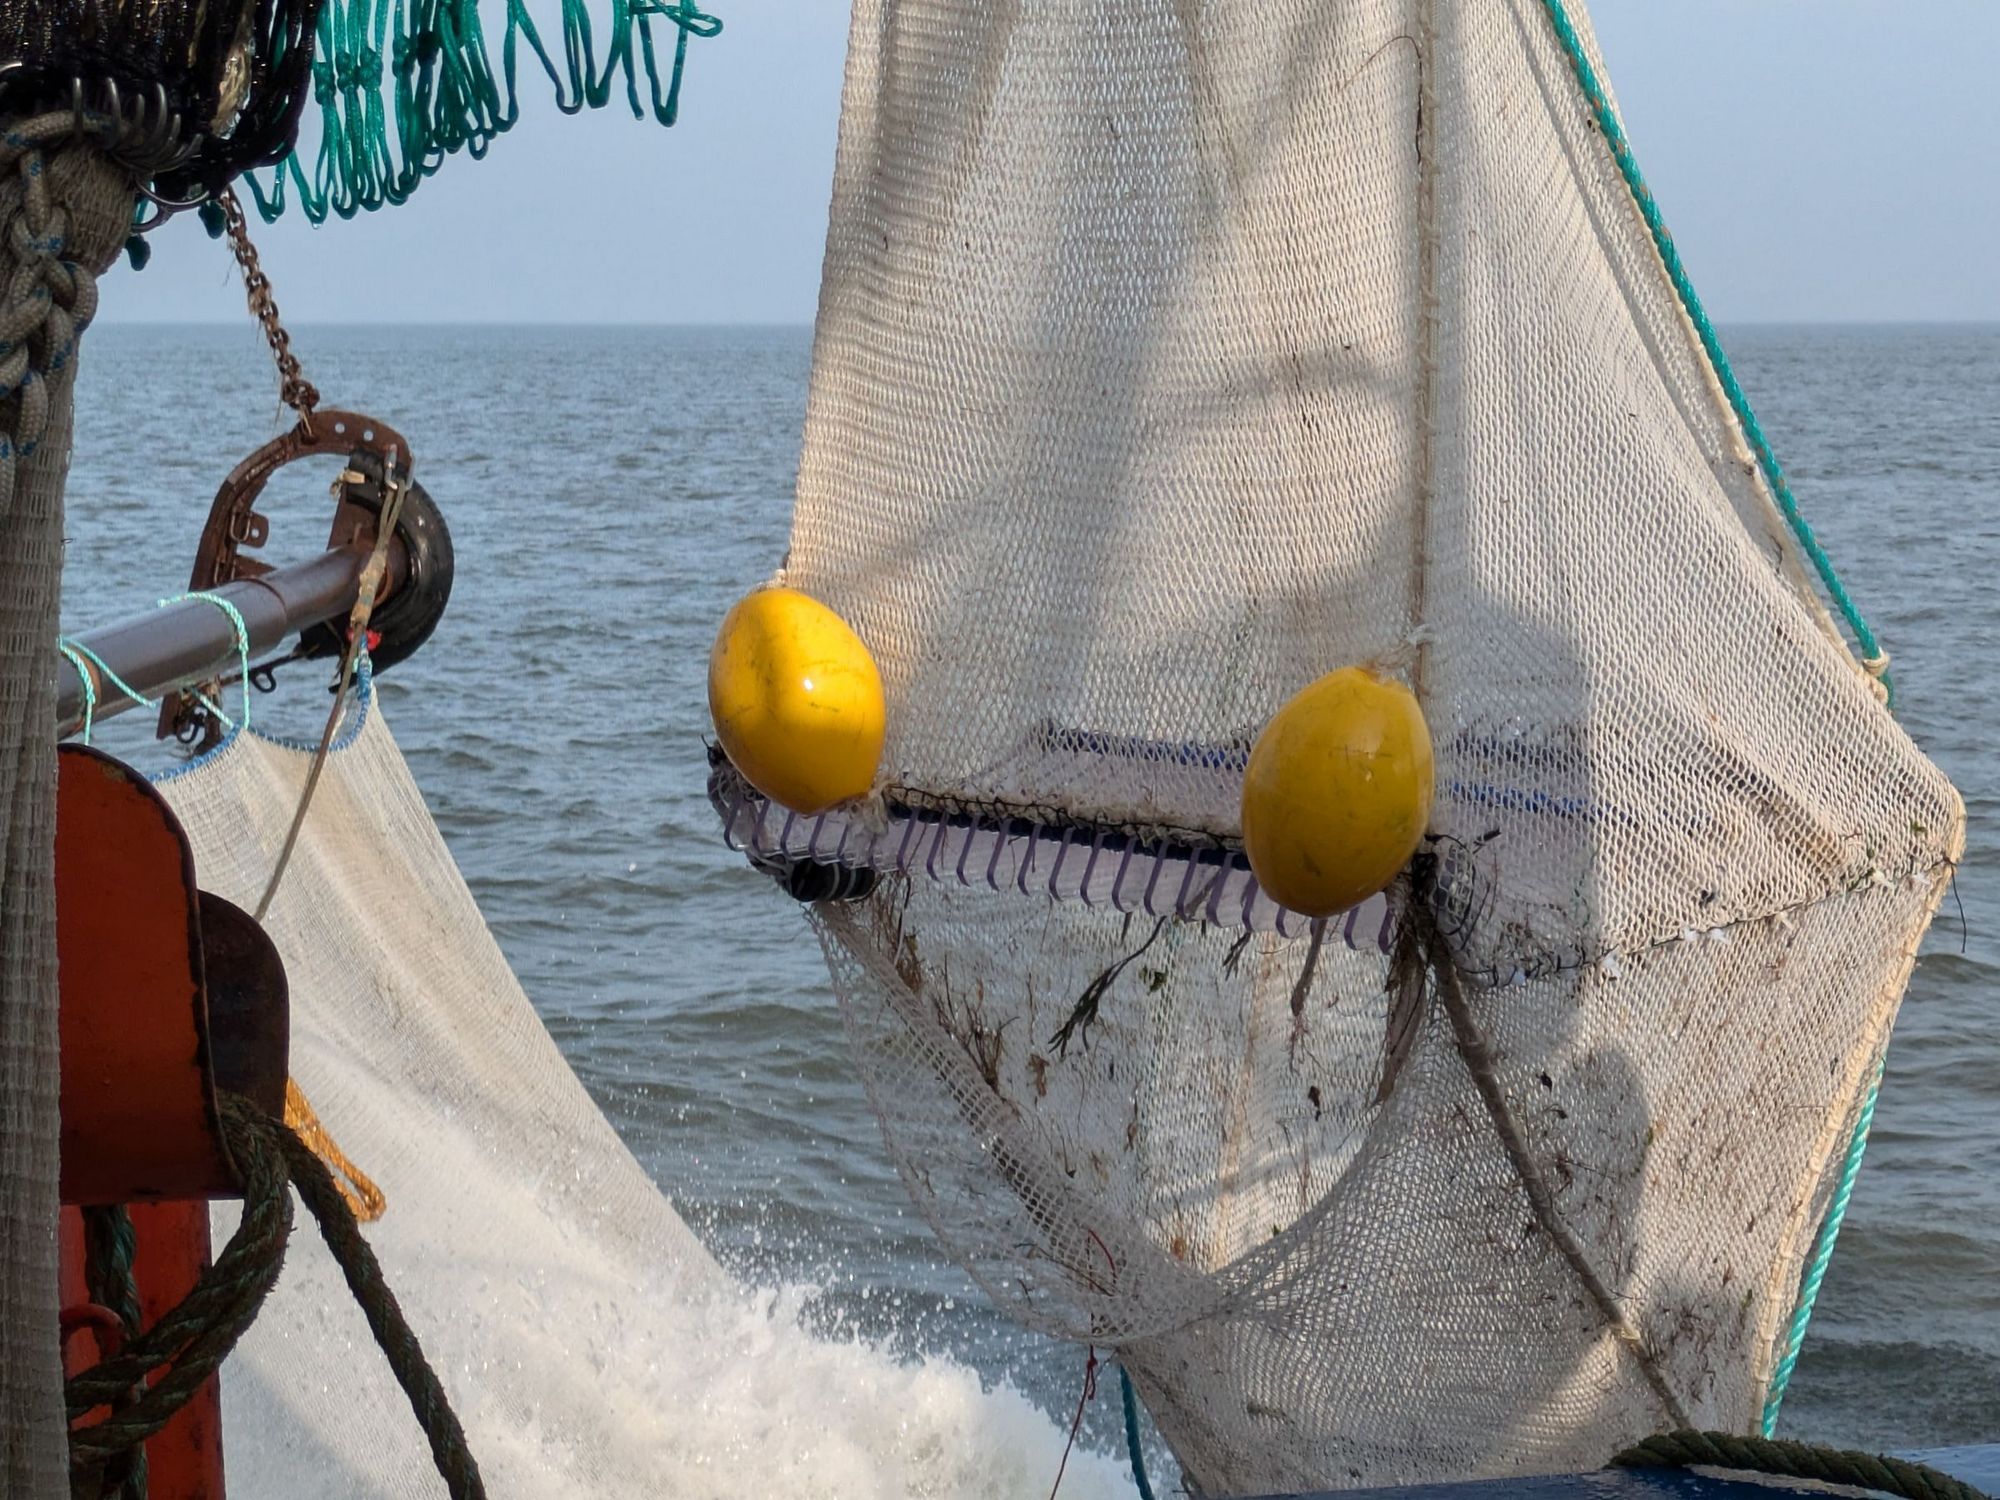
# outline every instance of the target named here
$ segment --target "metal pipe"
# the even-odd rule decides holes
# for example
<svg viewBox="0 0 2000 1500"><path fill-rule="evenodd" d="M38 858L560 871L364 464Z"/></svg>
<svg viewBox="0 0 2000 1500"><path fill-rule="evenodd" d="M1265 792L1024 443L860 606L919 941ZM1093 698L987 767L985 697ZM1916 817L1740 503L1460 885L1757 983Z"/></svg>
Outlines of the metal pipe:
<svg viewBox="0 0 2000 1500"><path fill-rule="evenodd" d="M191 684L223 676L238 665L240 644L235 626L225 611L204 600L187 600L88 633L76 639L134 689L151 700ZM209 592L233 605L243 618L251 658L265 654L298 632L347 613L355 602L368 547L356 546L326 551L305 562L218 586ZM57 719L59 739L82 728L87 691L73 663L64 655L59 666ZM98 681L94 719L101 720L139 705L109 681ZM407 572L401 540L392 541L382 597L386 598Z"/></svg>

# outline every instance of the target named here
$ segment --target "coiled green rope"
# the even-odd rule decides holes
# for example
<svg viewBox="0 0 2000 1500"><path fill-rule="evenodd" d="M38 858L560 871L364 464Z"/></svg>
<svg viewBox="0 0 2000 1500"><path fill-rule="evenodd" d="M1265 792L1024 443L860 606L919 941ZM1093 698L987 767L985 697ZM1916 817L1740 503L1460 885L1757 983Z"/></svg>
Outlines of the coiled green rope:
<svg viewBox="0 0 2000 1500"><path fill-rule="evenodd" d="M1870 626L1848 594L1831 561L1802 514L1778 460L1722 348L1720 341L1679 255L1659 207L1647 185L1616 112L1562 0L1542 1L1607 143L1647 227L1678 297L1786 522L1856 641L1864 668L1880 679L1893 700L1888 660Z"/></svg>
<svg viewBox="0 0 2000 1500"><path fill-rule="evenodd" d="M251 1323L280 1273L293 1222L292 1188L309 1210L428 1440L432 1456L452 1500L485 1500L483 1480L441 1383L429 1364L329 1171L310 1147L281 1122L236 1095L222 1094L219 1113L230 1157L242 1175L243 1214L227 1245L182 1301L116 1352L66 1380L65 1403L73 1423L102 1406L110 1414L70 1429L72 1489L79 1494L101 1493L109 1467L160 1431L214 1373Z"/></svg>

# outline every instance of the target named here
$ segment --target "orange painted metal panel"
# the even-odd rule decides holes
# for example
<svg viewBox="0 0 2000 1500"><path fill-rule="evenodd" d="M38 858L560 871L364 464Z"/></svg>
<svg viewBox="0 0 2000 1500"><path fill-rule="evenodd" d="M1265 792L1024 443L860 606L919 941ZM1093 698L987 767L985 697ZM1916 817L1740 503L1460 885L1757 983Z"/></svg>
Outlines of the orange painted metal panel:
<svg viewBox="0 0 2000 1500"><path fill-rule="evenodd" d="M57 928L61 1001L62 1198L68 1204L231 1195L236 1181L222 1141L212 1090L198 905L192 861L184 836L160 795L133 770L89 747L65 744L60 750L56 844Z"/></svg>

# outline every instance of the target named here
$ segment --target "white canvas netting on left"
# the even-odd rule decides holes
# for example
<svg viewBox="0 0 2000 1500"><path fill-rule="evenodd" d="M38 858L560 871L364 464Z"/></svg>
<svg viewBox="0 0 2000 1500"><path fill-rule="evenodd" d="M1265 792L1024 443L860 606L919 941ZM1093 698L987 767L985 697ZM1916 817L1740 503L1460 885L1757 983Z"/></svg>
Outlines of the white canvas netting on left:
<svg viewBox="0 0 2000 1500"><path fill-rule="evenodd" d="M1063 1432L1014 1390L985 1388L974 1371L949 1361L907 1361L861 1339L813 1337L802 1315L807 1289L745 1289L722 1271L624 1145L559 1053L490 933L379 711L371 704L357 734L333 752L266 926L286 966L291 995L292 1069L329 1131L386 1194L387 1214L363 1230L466 1429L469 1445L496 1500L598 1500L607 1496L735 1497L766 1492L849 1500L1016 1495L1046 1484L1060 1460ZM232 1491L298 1500L407 1500L444 1493L420 1433L336 1268L302 1212L277 1286L224 1369L225 1460ZM245 732L160 787L189 831L202 888L254 907L286 832L312 755ZM1077 1454L1064 1485L1082 1497L1122 1495L1126 1480L1107 1458ZM226 1235L235 1211L218 1207L215 1232Z"/></svg>

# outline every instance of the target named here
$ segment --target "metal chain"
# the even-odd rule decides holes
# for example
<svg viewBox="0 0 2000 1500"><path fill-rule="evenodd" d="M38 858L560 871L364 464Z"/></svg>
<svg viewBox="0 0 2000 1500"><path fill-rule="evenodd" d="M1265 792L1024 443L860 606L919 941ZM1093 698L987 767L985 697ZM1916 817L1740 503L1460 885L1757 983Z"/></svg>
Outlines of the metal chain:
<svg viewBox="0 0 2000 1500"><path fill-rule="evenodd" d="M301 424L308 434L312 433L312 415L320 398L316 387L304 377L297 356L292 352L289 334L283 326L268 277L263 273L257 251L250 239L243 210L232 189L225 188L215 196L223 214L226 232L235 258L242 271L249 310L261 325L279 373L281 401L299 414Z"/></svg>

